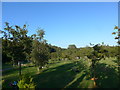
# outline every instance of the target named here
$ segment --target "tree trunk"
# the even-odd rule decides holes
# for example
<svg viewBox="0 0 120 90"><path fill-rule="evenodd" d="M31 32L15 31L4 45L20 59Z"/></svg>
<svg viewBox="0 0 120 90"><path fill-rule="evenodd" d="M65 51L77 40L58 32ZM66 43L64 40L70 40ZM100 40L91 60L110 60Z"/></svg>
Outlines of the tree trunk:
<svg viewBox="0 0 120 90"><path fill-rule="evenodd" d="M40 66L37 67L38 72L41 72L39 71L43 68Z"/></svg>
<svg viewBox="0 0 120 90"><path fill-rule="evenodd" d="M12 60L13 68L15 65L15 61L13 57L12 56Z"/></svg>
<svg viewBox="0 0 120 90"><path fill-rule="evenodd" d="M91 73L92 78L95 77L95 60L92 60L92 64L91 67L92 75Z"/></svg>
<svg viewBox="0 0 120 90"><path fill-rule="evenodd" d="M94 87L95 89L97 87L96 83L96 79L95 68L96 60L92 60L91 71L92 71L92 75L91 76L93 77L90 79L94 81Z"/></svg>
<svg viewBox="0 0 120 90"><path fill-rule="evenodd" d="M19 76L21 76L21 61L18 61L19 71Z"/></svg>

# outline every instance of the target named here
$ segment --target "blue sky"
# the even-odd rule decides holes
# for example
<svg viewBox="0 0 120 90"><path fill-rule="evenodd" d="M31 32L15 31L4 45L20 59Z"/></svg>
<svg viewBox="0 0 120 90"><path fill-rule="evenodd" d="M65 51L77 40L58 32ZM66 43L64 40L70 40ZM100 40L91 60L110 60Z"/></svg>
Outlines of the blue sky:
<svg viewBox="0 0 120 90"><path fill-rule="evenodd" d="M12 2L3 2L2 5L2 24L4 27L4 22L6 22L6 21L10 23L10 25L19 25L21 26L26 23L29 25L28 30L29 31L28 35L31 35L35 33L39 26L40 27L45 30L46 36L45 34L45 39L47 39L50 44L66 48L71 44L75 44L79 49L79 47L83 47L85 46L90 44L88 43L93 43L95 44L103 42L106 44L113 45L117 45L113 35L111 33L115 30L113 29L115 25L118 25L118 3L116 2L55 2L30 2L32 3L26 2L20 2L16 3Z"/></svg>

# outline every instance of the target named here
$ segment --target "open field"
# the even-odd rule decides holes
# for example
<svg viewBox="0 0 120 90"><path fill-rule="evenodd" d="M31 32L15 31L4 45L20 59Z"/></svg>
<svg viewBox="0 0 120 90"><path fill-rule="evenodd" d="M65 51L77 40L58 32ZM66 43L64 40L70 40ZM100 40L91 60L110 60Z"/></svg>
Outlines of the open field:
<svg viewBox="0 0 120 90"><path fill-rule="evenodd" d="M82 60L66 61L61 61L55 62L51 64L48 64L48 67L41 69L43 70L39 73L37 73L37 71L36 67L30 67L26 66L22 67L22 74L27 74L32 76L33 78L33 80L36 84L38 88L94 88L94 84L92 80L90 80L89 60L84 61L84 60L80 59ZM111 59L102 60L98 63L95 70L96 70L96 77L99 78L95 81L98 83L96 83L98 87L109 88L116 88L118 85L117 69L116 65L116 59L110 58ZM3 86L4 87L10 87L9 84L10 82L17 81L19 78L18 73L18 69L16 68L9 70L3 72L3 77L2 77L4 81Z"/></svg>
<svg viewBox="0 0 120 90"><path fill-rule="evenodd" d="M0 39L1 61L2 67L0 67L0 71L1 75L0 85L2 85L2 89L20 89L24 88L27 89L32 88L34 89L39 88L43 89L44 88L60 88L63 90L67 88L86 88L84 89L90 88L91 90L94 88L116 88L120 89L120 44L120 28L118 24L118 8L120 5L120 3L116 2L109 3L105 2L83 2L72 2L71 0L68 2L46 2L28 3L20 2L16 3L12 2L8 3L9 2L3 2L2 7L3 14L2 24L2 28L0 29L0 33L1 41Z"/></svg>

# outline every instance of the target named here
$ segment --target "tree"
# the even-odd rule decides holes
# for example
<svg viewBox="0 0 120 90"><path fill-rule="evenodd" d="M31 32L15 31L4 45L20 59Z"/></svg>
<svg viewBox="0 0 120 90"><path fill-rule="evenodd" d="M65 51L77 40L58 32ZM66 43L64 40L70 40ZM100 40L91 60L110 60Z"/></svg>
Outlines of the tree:
<svg viewBox="0 0 120 90"><path fill-rule="evenodd" d="M8 22L5 23L6 26L3 31L0 31L4 34L2 39L3 49L3 53L4 53L9 57L11 57L13 64L17 63L18 61L22 61L26 59L26 55L24 54L26 54L31 50L28 50L29 46L30 48L31 38L27 36L27 32L28 32L25 24L22 29L21 27L20 27L16 25L14 26L10 26Z"/></svg>
<svg viewBox="0 0 120 90"><path fill-rule="evenodd" d="M7 49L8 49L7 44L8 40L6 38L6 40L2 38L1 42L2 41L1 45L2 43L2 63L10 62L11 61L11 57L8 56L8 52L9 53Z"/></svg>
<svg viewBox="0 0 120 90"><path fill-rule="evenodd" d="M96 80L95 70L97 62L104 58L105 56L106 51L104 50L100 44L95 45L93 46L93 50L92 53L87 56L90 60L91 59L92 62L90 70L91 72L91 76L94 81L94 85L96 86L95 78Z"/></svg>
<svg viewBox="0 0 120 90"><path fill-rule="evenodd" d="M119 41L117 42L119 46L120 44L120 27L119 29L117 25L116 27L115 25L114 30L118 30L112 33L114 35L118 34L117 35L115 38L116 39Z"/></svg>
<svg viewBox="0 0 120 90"><path fill-rule="evenodd" d="M19 75L21 75L21 61L24 61L30 57L27 55L31 54L28 52L32 51L30 50L32 38L27 36L28 31L26 25L23 25L22 29L20 26L16 25L14 27L9 25L9 23L7 22L4 24L6 25L3 31L1 29L1 33L2 33L4 34L2 38L3 52L3 59L2 59L4 63L4 60L7 60L8 58L12 60L13 65L18 64L19 64Z"/></svg>
<svg viewBox="0 0 120 90"><path fill-rule="evenodd" d="M47 45L46 40L44 40L44 36L45 34L44 30L39 30L38 29L37 34L33 41L31 55L31 59L33 62L33 64L34 62L37 67L39 72L41 68L42 69L43 66L48 62L49 56L49 51L46 45Z"/></svg>
<svg viewBox="0 0 120 90"><path fill-rule="evenodd" d="M17 25L13 26L10 26L8 22L6 22L5 25L6 25L3 31L1 29L1 33L3 33L2 42L3 46L3 50L4 56L10 57L12 59L12 63L14 64L18 62L18 61L22 61L26 60L28 56L27 55L29 54L31 45L32 38L27 36L28 30L27 31L27 26L25 25L23 25L22 29L21 27Z"/></svg>
<svg viewBox="0 0 120 90"><path fill-rule="evenodd" d="M116 50L118 50L118 54L117 55L118 59L117 64L118 62L118 67L119 79L120 77L120 53L119 55L120 49L120 29L117 25L116 27L115 25L114 30L118 30L112 33L114 35L118 34L117 35L115 38L115 39L119 40L117 41L118 45L118 49Z"/></svg>
<svg viewBox="0 0 120 90"><path fill-rule="evenodd" d="M69 49L76 49L76 45L72 44L73 45L69 45L68 48Z"/></svg>

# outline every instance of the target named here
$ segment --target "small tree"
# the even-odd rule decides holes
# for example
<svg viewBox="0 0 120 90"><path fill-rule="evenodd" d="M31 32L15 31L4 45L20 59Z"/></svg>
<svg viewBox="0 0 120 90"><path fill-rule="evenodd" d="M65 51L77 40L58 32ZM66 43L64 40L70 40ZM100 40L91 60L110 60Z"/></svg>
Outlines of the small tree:
<svg viewBox="0 0 120 90"><path fill-rule="evenodd" d="M31 55L31 59L36 66L37 66L39 72L40 70L40 68L41 70L43 66L48 62L49 56L49 51L46 45L46 43L47 45L46 40L42 39L44 38L44 34L45 34L43 30L38 30L37 34L39 34L35 36L38 36L34 38L33 43Z"/></svg>
<svg viewBox="0 0 120 90"><path fill-rule="evenodd" d="M92 53L88 55L88 58L92 60L91 61L92 63L90 68L92 80L94 80L94 85L96 86L95 78L96 80L95 70L97 62L104 58L105 56L106 50L104 50L100 44L95 45L93 46L93 50Z"/></svg>
<svg viewBox="0 0 120 90"><path fill-rule="evenodd" d="M117 43L118 43L118 47L117 51L118 49L118 54L117 55L118 59L117 64L118 62L118 67L119 79L120 77L120 29L117 25L116 27L115 25L114 30L118 30L114 32L111 34L116 35L116 34L118 35L114 38L118 40Z"/></svg>
<svg viewBox="0 0 120 90"><path fill-rule="evenodd" d="M117 25L116 27L115 25L114 30L118 30L112 33L114 35L118 34L117 35L115 38L116 39L119 41L117 42L119 46L120 44L120 27L119 29Z"/></svg>
<svg viewBox="0 0 120 90"><path fill-rule="evenodd" d="M68 48L69 49L76 49L76 45L72 44L73 45L69 45Z"/></svg>

